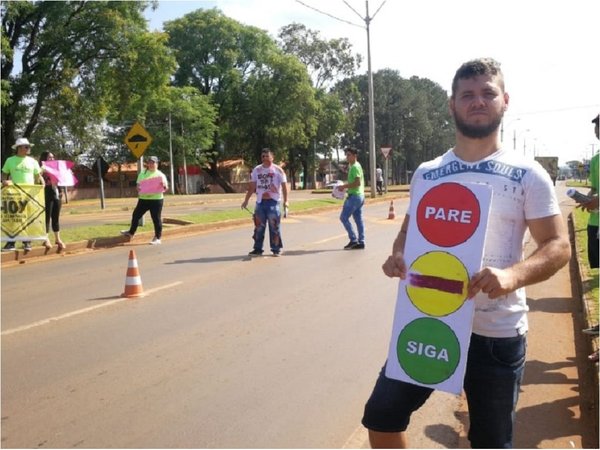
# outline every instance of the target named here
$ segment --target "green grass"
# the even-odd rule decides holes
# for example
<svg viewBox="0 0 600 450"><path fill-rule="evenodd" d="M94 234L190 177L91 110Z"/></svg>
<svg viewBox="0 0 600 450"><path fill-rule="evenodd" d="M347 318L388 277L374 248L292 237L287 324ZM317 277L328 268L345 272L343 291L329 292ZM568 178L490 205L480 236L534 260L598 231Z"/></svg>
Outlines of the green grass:
<svg viewBox="0 0 600 450"><path fill-rule="evenodd" d="M121 223L99 225L97 226L85 226L74 228L63 229L61 232L61 237L65 243L75 242L109 237L118 236L120 231L129 227L129 222L119 222ZM177 219L185 220L194 224L203 224L218 223L224 221L239 219L251 219L251 213L236 206L230 209L218 211L208 211L200 213L178 216ZM341 207L342 201L331 198L324 198L320 199L293 202L290 207L290 214L297 212L324 208L337 207ZM89 202L89 205L78 205L73 214L85 214L87 209L98 211L97 199L95 203ZM138 227L138 233L153 230L152 221L146 216L144 227ZM165 230L173 225L165 224ZM135 205L135 200L132 200L132 210ZM124 210L128 209L121 206L119 209ZM52 235L50 240L54 241Z"/></svg>
<svg viewBox="0 0 600 450"><path fill-rule="evenodd" d="M580 262L581 274L583 285L583 294L586 299L589 308L589 312L592 317L597 317L599 312L599 269L590 269L587 254L587 225L589 214L579 208L573 209L573 219L575 236L578 253L578 258ZM595 323L596 319L591 321Z"/></svg>
<svg viewBox="0 0 600 450"><path fill-rule="evenodd" d="M569 180L566 182L566 186L570 187L574 187L574 188L578 187L589 188L591 187L589 183L589 181L585 180L580 181L572 179L573 180Z"/></svg>

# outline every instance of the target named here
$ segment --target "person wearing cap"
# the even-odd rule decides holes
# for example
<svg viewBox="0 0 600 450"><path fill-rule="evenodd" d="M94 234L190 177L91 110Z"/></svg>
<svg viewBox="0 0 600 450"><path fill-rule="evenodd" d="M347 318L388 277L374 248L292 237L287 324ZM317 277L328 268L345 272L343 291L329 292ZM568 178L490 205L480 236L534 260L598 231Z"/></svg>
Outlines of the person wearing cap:
<svg viewBox="0 0 600 450"><path fill-rule="evenodd" d="M598 268L599 264L599 215L598 211L599 205L598 189L599 177L599 154L597 153L590 159L589 174L589 179L591 186L590 192L588 193L589 201L580 205L581 208L590 212L587 229L588 260L591 268ZM592 121L594 126L596 138L600 139L600 113ZM594 326L581 331L586 334L594 336L598 336L598 324ZM600 360L600 355L598 350L588 355L588 359L592 362L596 363Z"/></svg>
<svg viewBox="0 0 600 450"><path fill-rule="evenodd" d="M344 202L341 214L340 219L349 237L349 242L344 248L345 250L364 249L365 245L364 224L362 216L362 208L364 204L364 175L362 167L357 158L358 151L352 147L347 147L344 151L349 165L348 178L347 183L337 187L338 190L347 191L347 196ZM350 221L352 216L356 224L357 233L354 232L353 227Z"/></svg>
<svg viewBox="0 0 600 450"><path fill-rule="evenodd" d="M161 244L162 228L162 220L161 216L164 200L164 193L168 188L168 181L165 175L158 168L159 159L155 156L150 156L147 161L145 169L140 172L137 179L137 186L139 194L138 198L138 202L132 214L132 218L129 230L122 230L121 234L127 237L131 240L134 236L137 230L139 222L146 212L150 211L151 217L153 222L155 235L149 244L154 245Z"/></svg>
<svg viewBox="0 0 600 450"><path fill-rule="evenodd" d="M597 153L590 159L589 178L591 189L588 195L591 199L588 203L582 204L582 208L590 212L587 229L588 243L588 258L591 268L599 268L599 241L598 237L599 225L599 215L598 211L599 205L598 189L599 177L599 154ZM594 125L596 138L600 139L600 113L591 121Z"/></svg>
<svg viewBox="0 0 600 450"><path fill-rule="evenodd" d="M6 159L2 169L2 185L6 186L13 183L17 185L31 185L36 184L36 180L40 185L45 185L40 166L36 159L30 156L32 144L25 138L18 138L12 148L16 154ZM15 249L15 242L11 241L6 244L2 251L10 251ZM26 253L31 250L31 241L23 241L23 248Z"/></svg>

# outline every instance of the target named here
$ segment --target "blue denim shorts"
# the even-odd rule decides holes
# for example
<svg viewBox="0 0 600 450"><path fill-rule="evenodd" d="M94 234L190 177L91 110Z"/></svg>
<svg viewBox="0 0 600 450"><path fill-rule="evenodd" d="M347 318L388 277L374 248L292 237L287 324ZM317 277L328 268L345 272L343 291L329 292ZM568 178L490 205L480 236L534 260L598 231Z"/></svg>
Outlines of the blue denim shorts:
<svg viewBox="0 0 600 450"><path fill-rule="evenodd" d="M469 408L470 426L468 435L472 448L512 448L513 428L518 395L524 371L526 348L526 335L507 338L491 338L472 334L468 355L464 386ZM368 429L381 432L401 432L407 429L412 413L421 407L433 392L431 388L421 386L385 377L385 365L380 373L370 398L366 403L362 423Z"/></svg>

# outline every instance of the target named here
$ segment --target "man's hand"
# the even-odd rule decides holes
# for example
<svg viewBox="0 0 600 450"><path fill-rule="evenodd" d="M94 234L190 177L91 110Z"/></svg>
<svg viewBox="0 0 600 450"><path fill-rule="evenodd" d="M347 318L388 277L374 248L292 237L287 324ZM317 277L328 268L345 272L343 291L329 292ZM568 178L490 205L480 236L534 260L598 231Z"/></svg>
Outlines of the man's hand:
<svg viewBox="0 0 600 450"><path fill-rule="evenodd" d="M513 291L518 287L512 271L489 267L485 267L471 278L469 286L468 298L472 298L481 291L489 296L490 299L495 299L508 294Z"/></svg>
<svg viewBox="0 0 600 450"><path fill-rule="evenodd" d="M583 209L588 211L589 212L596 210L599 208L599 199L598 195L594 195L589 202L583 203L579 206Z"/></svg>
<svg viewBox="0 0 600 450"><path fill-rule="evenodd" d="M241 205L241 209L245 209L247 208L248 200L244 200L244 201Z"/></svg>
<svg viewBox="0 0 600 450"><path fill-rule="evenodd" d="M397 252L389 256L382 266L382 269L385 275L389 277L398 277L404 280L406 277L407 269L405 261L402 252Z"/></svg>

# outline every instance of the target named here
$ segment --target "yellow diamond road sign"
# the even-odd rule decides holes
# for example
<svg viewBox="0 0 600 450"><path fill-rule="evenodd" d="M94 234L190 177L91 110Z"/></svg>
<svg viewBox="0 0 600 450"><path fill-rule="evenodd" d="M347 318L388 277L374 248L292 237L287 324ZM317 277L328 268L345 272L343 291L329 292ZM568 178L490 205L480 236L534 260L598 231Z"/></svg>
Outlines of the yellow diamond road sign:
<svg viewBox="0 0 600 450"><path fill-rule="evenodd" d="M137 158L141 157L152 142L152 138L145 128L137 121L132 127L126 136L124 141L131 151Z"/></svg>

